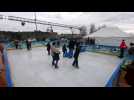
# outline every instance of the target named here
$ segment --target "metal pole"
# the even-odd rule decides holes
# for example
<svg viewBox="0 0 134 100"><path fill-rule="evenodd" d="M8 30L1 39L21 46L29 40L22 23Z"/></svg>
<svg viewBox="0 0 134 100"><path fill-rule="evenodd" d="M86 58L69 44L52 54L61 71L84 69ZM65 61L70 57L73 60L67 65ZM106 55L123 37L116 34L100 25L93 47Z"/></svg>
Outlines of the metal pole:
<svg viewBox="0 0 134 100"><path fill-rule="evenodd" d="M72 34L72 39L73 37L73 32L72 27L70 27Z"/></svg>
<svg viewBox="0 0 134 100"><path fill-rule="evenodd" d="M37 30L37 25L36 20L37 20L36 16L36 12L34 14L35 18L35 22L36 32Z"/></svg>

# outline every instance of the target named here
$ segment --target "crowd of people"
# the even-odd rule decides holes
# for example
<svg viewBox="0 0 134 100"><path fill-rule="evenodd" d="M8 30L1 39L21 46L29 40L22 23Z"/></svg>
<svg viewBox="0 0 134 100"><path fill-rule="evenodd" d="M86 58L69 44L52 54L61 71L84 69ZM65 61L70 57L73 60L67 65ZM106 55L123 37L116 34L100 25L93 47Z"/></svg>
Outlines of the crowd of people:
<svg viewBox="0 0 134 100"><path fill-rule="evenodd" d="M79 68L78 61L78 59L80 51L80 43L72 40L71 39L69 43L67 47L65 43L62 47L63 57L67 57L70 58L74 57L74 62L73 60L72 66L77 67L75 68ZM48 54L49 56L51 53L52 59L52 66L55 66L55 68L59 68L58 63L59 59L60 61L60 57L59 54L60 56L60 51L58 47L58 45L57 47L55 42L53 42L50 46L50 43L47 44L47 48Z"/></svg>
<svg viewBox="0 0 134 100"><path fill-rule="evenodd" d="M21 49L22 47L21 48L22 42L23 41L18 40L14 40L14 44L16 49ZM27 50L31 50L31 46L32 42L31 39L27 39L25 42L26 44Z"/></svg>

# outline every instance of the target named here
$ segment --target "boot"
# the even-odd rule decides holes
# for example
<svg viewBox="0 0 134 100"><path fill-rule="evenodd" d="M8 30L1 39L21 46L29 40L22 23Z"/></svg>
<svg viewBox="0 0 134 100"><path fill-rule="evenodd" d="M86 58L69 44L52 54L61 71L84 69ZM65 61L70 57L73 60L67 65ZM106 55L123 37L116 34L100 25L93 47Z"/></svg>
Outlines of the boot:
<svg viewBox="0 0 134 100"><path fill-rule="evenodd" d="M56 64L55 67L55 69L58 69L59 68Z"/></svg>

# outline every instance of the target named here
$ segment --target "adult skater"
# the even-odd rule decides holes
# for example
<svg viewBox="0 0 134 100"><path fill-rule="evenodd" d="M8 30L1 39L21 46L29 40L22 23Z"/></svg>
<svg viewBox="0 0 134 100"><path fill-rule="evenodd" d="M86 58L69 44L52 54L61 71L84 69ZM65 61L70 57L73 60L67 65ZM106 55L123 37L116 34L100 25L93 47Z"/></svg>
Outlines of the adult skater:
<svg viewBox="0 0 134 100"><path fill-rule="evenodd" d="M51 47L49 42L48 41L47 47L48 55L50 55L50 51Z"/></svg>
<svg viewBox="0 0 134 100"><path fill-rule="evenodd" d="M31 51L32 40L30 39L28 39L29 44L29 48Z"/></svg>
<svg viewBox="0 0 134 100"><path fill-rule="evenodd" d="M74 60L72 65L77 68L79 68L78 63L78 59L80 51L80 43L78 43L77 42L75 51L74 56Z"/></svg>
<svg viewBox="0 0 134 100"><path fill-rule="evenodd" d="M29 42L27 38L26 42L27 50L30 50Z"/></svg>
<svg viewBox="0 0 134 100"><path fill-rule="evenodd" d="M125 44L125 40L122 40L121 44L120 45L120 56L118 57L123 58L124 56L124 51L127 47L126 42Z"/></svg>
<svg viewBox="0 0 134 100"><path fill-rule="evenodd" d="M51 50L52 60L53 58L52 62L52 66L55 66L55 68L58 68L58 62L60 58L59 56L60 52L58 48L56 48L55 43L56 42L53 42L51 48Z"/></svg>
<svg viewBox="0 0 134 100"><path fill-rule="evenodd" d="M73 52L75 44L75 42L71 40L70 40L69 44L68 48L69 46L69 53L68 54L69 58L72 58L73 56Z"/></svg>
<svg viewBox="0 0 134 100"><path fill-rule="evenodd" d="M17 40L14 41L16 49L18 49L19 43L19 41Z"/></svg>
<svg viewBox="0 0 134 100"><path fill-rule="evenodd" d="M67 50L65 43L62 48L63 56L64 58L66 56Z"/></svg>

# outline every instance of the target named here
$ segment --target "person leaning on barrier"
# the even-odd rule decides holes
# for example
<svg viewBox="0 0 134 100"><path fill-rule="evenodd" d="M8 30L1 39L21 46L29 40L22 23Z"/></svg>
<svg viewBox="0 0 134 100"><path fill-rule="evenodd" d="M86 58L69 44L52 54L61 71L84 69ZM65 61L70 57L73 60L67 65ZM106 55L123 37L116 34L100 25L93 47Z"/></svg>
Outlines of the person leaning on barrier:
<svg viewBox="0 0 134 100"><path fill-rule="evenodd" d="M132 63L126 66L126 69L124 69L126 72L125 79L127 82L127 84L131 85L133 88L134 84L134 61L132 61Z"/></svg>
<svg viewBox="0 0 134 100"><path fill-rule="evenodd" d="M130 43L130 48L128 50L128 54L130 55L134 55L134 43Z"/></svg>
<svg viewBox="0 0 134 100"><path fill-rule="evenodd" d="M124 57L124 53L126 48L127 48L127 46L125 42L125 40L122 40L121 44L120 45L120 56L118 57L123 58Z"/></svg>

